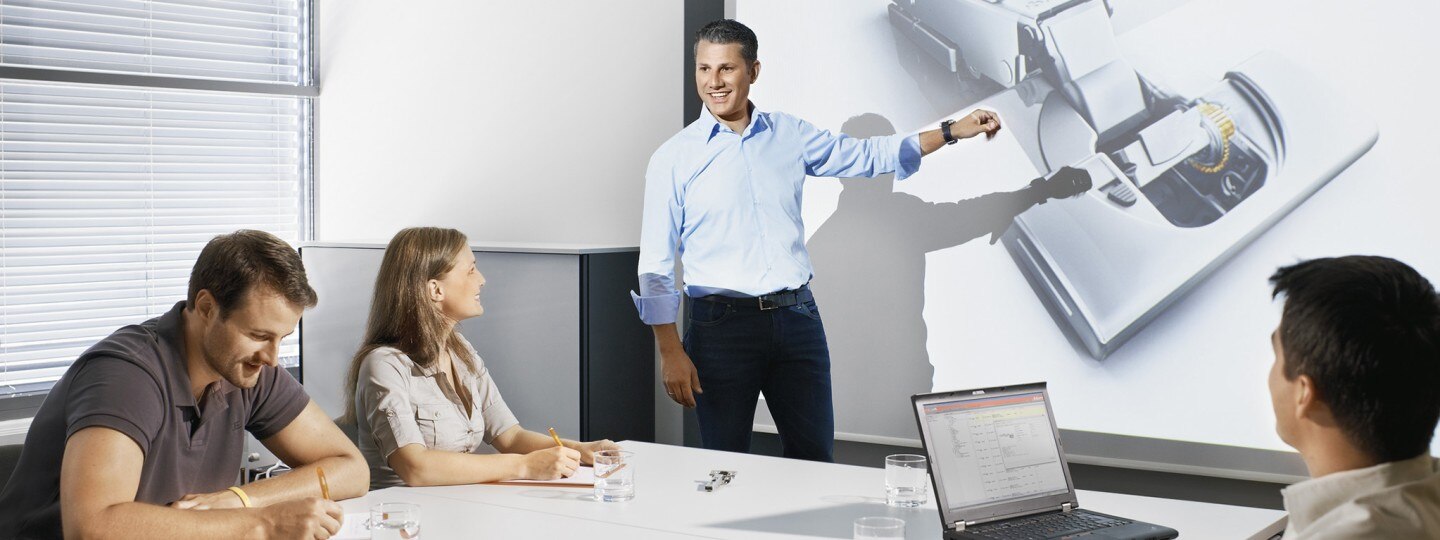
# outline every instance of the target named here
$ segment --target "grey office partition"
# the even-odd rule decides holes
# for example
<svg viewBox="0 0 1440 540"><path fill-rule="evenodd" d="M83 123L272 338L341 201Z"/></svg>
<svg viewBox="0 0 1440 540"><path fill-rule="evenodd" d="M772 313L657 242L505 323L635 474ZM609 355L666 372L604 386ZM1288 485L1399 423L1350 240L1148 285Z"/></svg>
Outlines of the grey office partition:
<svg viewBox="0 0 1440 540"><path fill-rule="evenodd" d="M472 247L486 282L482 295L486 314L460 323L462 334L475 346L498 385L502 395L524 427L543 432L553 425L562 435L579 439L654 440L654 360L649 329L639 321L627 291L633 288L638 249L631 247L494 244ZM384 249L384 244L307 244L300 249L311 283L321 299L301 320L301 381L314 399L332 417L343 415L346 373L363 336L375 279Z"/></svg>

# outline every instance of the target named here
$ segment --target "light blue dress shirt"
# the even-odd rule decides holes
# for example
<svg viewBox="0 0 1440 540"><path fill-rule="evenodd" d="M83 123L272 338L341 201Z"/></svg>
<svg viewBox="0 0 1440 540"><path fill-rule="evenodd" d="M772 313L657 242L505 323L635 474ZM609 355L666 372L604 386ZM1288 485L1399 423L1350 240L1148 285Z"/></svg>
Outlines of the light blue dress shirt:
<svg viewBox="0 0 1440 540"><path fill-rule="evenodd" d="M692 298L709 295L756 296L803 286L814 273L806 250L801 212L802 187L806 176L869 177L894 172L902 180L920 168L921 152L917 135L858 139L825 131L785 113L756 111L752 106L752 120L741 135L733 132L703 107L701 116L666 142L652 156L647 169L638 272L641 293L631 293L643 322L650 325L674 323L681 297L674 284L674 256L680 254L687 292Z"/></svg>

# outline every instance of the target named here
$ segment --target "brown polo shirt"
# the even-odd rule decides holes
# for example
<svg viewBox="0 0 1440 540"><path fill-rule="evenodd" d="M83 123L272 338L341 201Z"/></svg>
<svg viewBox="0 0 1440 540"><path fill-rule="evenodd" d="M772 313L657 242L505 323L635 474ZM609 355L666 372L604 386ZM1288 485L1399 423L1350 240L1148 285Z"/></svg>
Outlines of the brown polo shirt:
<svg viewBox="0 0 1440 540"><path fill-rule="evenodd" d="M145 454L135 501L166 505L189 493L213 492L235 485L240 472L245 430L263 440L279 432L298 416L310 401L300 385L283 369L264 367L256 387L240 390L223 379L207 387L198 406L190 391L190 380L184 364L183 300L163 316L118 330L83 353L53 387L30 426L18 466L0 496L0 538L60 538L62 534L59 497L61 463L68 437L84 428L99 426L119 431L134 440Z"/></svg>

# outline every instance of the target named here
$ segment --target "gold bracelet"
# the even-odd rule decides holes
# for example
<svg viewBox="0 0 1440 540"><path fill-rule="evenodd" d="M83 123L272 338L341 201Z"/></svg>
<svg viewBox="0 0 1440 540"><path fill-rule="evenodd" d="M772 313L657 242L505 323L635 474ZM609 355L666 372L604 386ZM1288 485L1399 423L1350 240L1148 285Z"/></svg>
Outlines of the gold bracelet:
<svg viewBox="0 0 1440 540"><path fill-rule="evenodd" d="M251 502L247 494L240 488L236 486L232 486L227 489L236 494L240 499L242 503L245 508L251 508L252 506Z"/></svg>

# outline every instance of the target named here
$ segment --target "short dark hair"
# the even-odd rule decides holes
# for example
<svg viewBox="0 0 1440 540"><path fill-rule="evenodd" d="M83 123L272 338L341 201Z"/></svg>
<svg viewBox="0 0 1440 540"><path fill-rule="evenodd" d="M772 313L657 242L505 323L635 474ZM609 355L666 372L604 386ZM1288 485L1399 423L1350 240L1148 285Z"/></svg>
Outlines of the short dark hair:
<svg viewBox="0 0 1440 540"><path fill-rule="evenodd" d="M1440 414L1440 300L1433 285L1407 264L1388 258L1371 255L1313 259L1279 269L1269 278L1274 287L1273 297L1286 296L1278 335L1284 352L1284 375L1289 381L1304 373L1314 381L1318 397L1330 407L1341 430L1354 445L1382 463L1410 458L1428 451Z"/></svg>
<svg viewBox="0 0 1440 540"><path fill-rule="evenodd" d="M741 45L741 54L746 63L746 70L758 60L758 40L755 33L748 27L732 19L721 19L706 24L696 34L692 54L698 54L698 45L702 41L718 44L728 44L737 43Z"/></svg>
<svg viewBox="0 0 1440 540"><path fill-rule="evenodd" d="M267 232L254 230L239 230L233 233L220 235L210 240L202 250L191 272L187 297L187 307L193 308L199 291L207 289L219 305L221 317L225 317L241 304L247 292L258 285L269 289L285 298L290 304L309 309L317 304L318 296L308 282L304 267L297 251L284 241Z"/></svg>

